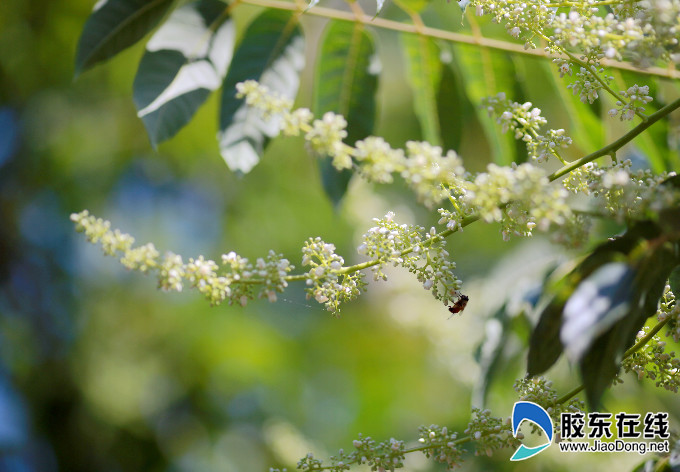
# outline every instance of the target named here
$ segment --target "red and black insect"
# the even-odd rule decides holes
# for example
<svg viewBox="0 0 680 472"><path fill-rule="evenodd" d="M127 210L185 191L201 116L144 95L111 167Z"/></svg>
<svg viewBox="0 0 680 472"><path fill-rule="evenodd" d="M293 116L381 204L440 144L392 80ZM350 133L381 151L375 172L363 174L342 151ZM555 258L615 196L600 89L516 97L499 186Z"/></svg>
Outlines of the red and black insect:
<svg viewBox="0 0 680 472"><path fill-rule="evenodd" d="M452 306L448 308L451 313L454 314L461 313L465 308L469 300L469 297L465 295L461 295L457 301Z"/></svg>

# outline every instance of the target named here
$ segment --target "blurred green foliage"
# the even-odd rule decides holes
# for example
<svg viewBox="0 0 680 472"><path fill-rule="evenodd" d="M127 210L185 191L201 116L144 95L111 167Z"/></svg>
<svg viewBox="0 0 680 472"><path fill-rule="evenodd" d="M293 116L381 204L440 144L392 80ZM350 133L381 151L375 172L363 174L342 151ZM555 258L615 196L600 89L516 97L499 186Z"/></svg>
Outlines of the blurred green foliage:
<svg viewBox="0 0 680 472"><path fill-rule="evenodd" d="M431 226L437 217L415 205L401 184L377 189L355 180L337 212L323 192L316 163L297 140L275 140L256 169L241 179L227 170L215 143L217 99L214 95L180 135L153 152L131 100L131 85L143 48L138 45L73 82L73 61L78 35L92 7L92 1L3 0L0 4L0 260L0 471L261 471L277 465L293 467L298 458L313 450L318 457L349 445L359 432L377 438L413 439L420 424L438 423L462 431L469 420L471 394L479 373L472 354L495 307L484 293L498 293L498 305L539 272L501 277L491 269L516 244L502 243L496 227L473 225L447 243L472 300L463 317L452 319L409 274L394 273L390 283L371 284L367 296L345 307L341 318L334 318L303 296L302 287L295 287L275 304L257 300L246 307L209 307L197 295L158 293L151 280L129 273L72 233L68 214L86 208L161 249L215 257L232 249L252 259L273 248L299 266L301 244L308 236L322 236L352 263L360 261L354 250L358 236L371 225L370 219L395 209L398 218ZM377 36L384 66L396 72L383 74L379 89L379 124L377 132L396 146L420 136L392 33ZM569 470L597 459L613 466L636 464L637 456L613 455L564 457L554 450L527 464L510 464L508 454L468 461L466 470ZM632 382L616 389L609 404L611 411L679 410L670 396L640 390ZM508 415L515 398L511 380L524 374L524 359L516 355L501 372L488 397L495 414ZM480 125L474 121L459 145L469 169L482 169L489 160ZM452 30L461 27L449 4L434 5ZM566 391L577 378L562 364L555 380ZM304 74L298 102L311 103L311 73ZM256 10L245 6L236 15L240 32ZM430 470L431 464L418 456L408 460L409 470ZM315 19L303 23L310 37L321 33ZM529 257L535 257L534 246L520 245ZM388 5L386 15L399 15Z"/></svg>

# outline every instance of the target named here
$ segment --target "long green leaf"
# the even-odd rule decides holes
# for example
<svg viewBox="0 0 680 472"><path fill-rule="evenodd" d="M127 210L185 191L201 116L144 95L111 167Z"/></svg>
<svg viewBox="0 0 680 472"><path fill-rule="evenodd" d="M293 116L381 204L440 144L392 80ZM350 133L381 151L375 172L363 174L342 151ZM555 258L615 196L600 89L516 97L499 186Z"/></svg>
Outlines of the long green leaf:
<svg viewBox="0 0 680 472"><path fill-rule="evenodd" d="M587 398L591 408L596 409L599 405L601 396L605 390L609 388L619 368L619 364L624 351L632 345L638 332L644 325L647 319L656 312L658 301L662 294L668 277L673 269L680 263L677 243L672 245L668 244L658 247L649 246L651 251L645 253L641 259L634 262L636 266L636 276L633 286L633 292L631 308L619 322L595 341L590 349L579 362L579 367L584 384Z"/></svg>
<svg viewBox="0 0 680 472"><path fill-rule="evenodd" d="M304 66L304 39L295 15L284 11L274 10L266 10L250 24L233 58L231 66L224 81L221 105L219 141L222 156L231 170L247 173L257 164L269 138L274 136L278 129L278 122L276 118L266 121L262 119L259 112L246 106L244 101L235 98L235 87L237 83L250 79L257 80L274 92L291 99L296 96L299 85L299 74Z"/></svg>
<svg viewBox="0 0 680 472"><path fill-rule="evenodd" d="M635 277L635 272L626 262L612 262L602 266L580 283L564 307L560 337L566 353L572 362L578 362L592 345L595 339L607 331L626 315L631 308L631 301L633 290L633 281Z"/></svg>
<svg viewBox="0 0 680 472"><path fill-rule="evenodd" d="M593 112L590 106L580 101L577 96L566 89L567 80L560 78L557 69L554 65L542 60L530 58L524 58L525 64L533 66L539 66L550 83L555 94L560 96L564 111L568 115L570 127L569 133L574 139L574 143L583 147L583 154L587 154L604 146L604 136L602 123ZM537 67L526 67L529 72L535 74ZM530 88L531 81L528 76L524 83Z"/></svg>
<svg viewBox="0 0 680 472"><path fill-rule="evenodd" d="M394 0L397 5L402 9L409 13L419 13L429 5L430 1L428 0ZM380 11L384 3L384 0L378 0L378 12Z"/></svg>
<svg viewBox="0 0 680 472"><path fill-rule="evenodd" d="M501 134L499 126L480 105L483 98L502 92L506 93L510 98L513 94L514 88L513 82L514 70L512 63L504 53L494 52L469 45L459 44L454 47L454 63L459 69L464 82L464 87L468 98L475 107L477 117L483 128L491 149L494 162L503 165L508 165L514 161L516 153L514 139L510 133Z"/></svg>
<svg viewBox="0 0 680 472"><path fill-rule="evenodd" d="M344 115L348 121L346 142L352 144L370 135L374 129L376 109L377 71L372 69L372 62L375 51L373 40L360 23L331 22L324 36L317 58L315 88L313 110L316 116L331 111ZM328 157L321 160L320 168L325 192L336 205L345 192L352 173L346 170L340 172L333 168Z"/></svg>
<svg viewBox="0 0 680 472"><path fill-rule="evenodd" d="M509 312L507 302L484 323L483 338L473 354L479 367L479 374L472 393L472 406L483 407L486 403L487 394L496 377L503 374L511 364L524 354L524 344L517 341L526 337L531 328L530 322L524 312ZM523 301L528 301L525 297Z"/></svg>
<svg viewBox="0 0 680 472"><path fill-rule="evenodd" d="M582 282L596 272L600 268L627 257L636 246L644 239L652 239L658 236L659 229L652 222L642 222L631 228L623 235L605 242L594 249L591 254L572 269L565 275L549 283L546 289L545 300L541 305L539 320L531 335L527 369L530 376L538 375L544 372L554 364L562 353L564 346L559 334L563 325L563 315L564 307Z"/></svg>
<svg viewBox="0 0 680 472"><path fill-rule="evenodd" d="M176 10L151 39L146 46L146 52L140 63L134 83L134 99L139 117L143 120L153 146L172 137L188 122L210 93L221 85L233 53L235 28L232 20L222 17L227 5L217 0L200 0Z"/></svg>
<svg viewBox="0 0 680 472"><path fill-rule="evenodd" d="M76 54L75 69L76 76L100 62L107 60L138 41L159 23L172 4L174 0L104 0L97 3L92 13L86 22L80 37Z"/></svg>
<svg viewBox="0 0 680 472"><path fill-rule="evenodd" d="M474 107L470 102L464 89L464 84L458 69L450 65L445 65L442 69L442 75L436 99L438 111L438 115L441 131L442 146L446 149L459 150L464 136L470 133L471 127L479 126ZM450 48L443 51L443 56L447 56L451 59L443 62L449 64L452 59Z"/></svg>
<svg viewBox="0 0 680 472"><path fill-rule="evenodd" d="M423 139L434 145L441 145L440 128L436 98L441 78L441 70L442 66L439 56L438 48L430 38L420 35L404 34L401 36L406 58L407 78L413 93L414 103L414 109L421 126Z"/></svg>

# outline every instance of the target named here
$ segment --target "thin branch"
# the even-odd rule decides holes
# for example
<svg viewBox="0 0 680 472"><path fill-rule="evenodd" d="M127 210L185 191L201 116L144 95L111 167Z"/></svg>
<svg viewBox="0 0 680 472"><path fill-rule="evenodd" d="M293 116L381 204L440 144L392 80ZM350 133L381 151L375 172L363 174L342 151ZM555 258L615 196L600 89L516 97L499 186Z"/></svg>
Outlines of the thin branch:
<svg viewBox="0 0 680 472"><path fill-rule="evenodd" d="M583 165L603 156L614 154L621 148L647 129L653 124L680 107L680 98L665 106L653 114L647 117L647 120L641 123L630 131L615 141L604 147L567 165L556 171L549 176L550 181L553 181L560 177L565 175Z"/></svg>
<svg viewBox="0 0 680 472"><path fill-rule="evenodd" d="M477 38L473 36L425 26L421 27L414 25L363 14L324 7L316 6L308 10L294 3L282 0L241 0L241 3L270 8L293 11L307 15L352 22L357 21L366 25L389 30L422 35L451 42L481 46L504 51L512 53L544 58L551 58L556 57L540 49L525 49L523 45L495 39L482 37ZM680 71L671 68L651 67L644 69L639 69L630 64L625 62L603 59L601 62L603 66L630 71L641 74L674 79L680 79Z"/></svg>
<svg viewBox="0 0 680 472"><path fill-rule="evenodd" d="M626 359L643 347L672 319L668 317L655 325L649 332L630 348L626 350L622 359ZM555 405L564 403L585 389L585 385L580 385L556 400Z"/></svg>

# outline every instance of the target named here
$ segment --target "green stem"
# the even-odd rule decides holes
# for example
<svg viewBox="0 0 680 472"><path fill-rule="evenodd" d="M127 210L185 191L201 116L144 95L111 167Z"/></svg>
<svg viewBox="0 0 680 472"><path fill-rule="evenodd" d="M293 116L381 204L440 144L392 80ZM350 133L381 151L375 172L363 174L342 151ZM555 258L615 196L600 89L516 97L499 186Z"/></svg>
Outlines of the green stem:
<svg viewBox="0 0 680 472"><path fill-rule="evenodd" d="M667 105L648 117L647 121L641 123L630 131L615 141L604 147L565 166L549 175L549 180L553 181L561 177L583 165L603 156L610 155L615 155L617 151L658 121L680 107L680 98ZM377 259L345 267L337 272L340 276L352 273L372 267L380 264L384 261L380 259ZM426 247L447 237L457 231L457 229L446 229L433 237L422 245ZM461 223L461 227L465 227L480 219L479 215L471 215L464 218ZM301 281L307 278L307 274L298 274L284 277L285 281ZM414 251L415 245L401 251L400 256L407 255ZM247 281L239 281L239 283L250 284L256 284L262 282L257 280L249 280ZM242 0L245 2L252 0Z"/></svg>
<svg viewBox="0 0 680 472"><path fill-rule="evenodd" d="M643 337L624 353L623 358L624 359L628 358L648 343L670 320L672 318L668 317L666 319L658 323ZM580 385L562 396L555 401L556 405L564 403L585 389L585 385Z"/></svg>
<svg viewBox="0 0 680 472"><path fill-rule="evenodd" d="M624 353L624 359L630 356L636 352L649 342L666 324L670 321L671 317L667 317L666 319L658 323L642 338Z"/></svg>
<svg viewBox="0 0 680 472"><path fill-rule="evenodd" d="M615 141L604 147L567 165L556 171L549 176L551 182L561 177L583 165L601 157L614 153L627 144L653 124L680 107L680 98L665 106L653 114L647 117L647 120L643 122Z"/></svg>

